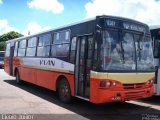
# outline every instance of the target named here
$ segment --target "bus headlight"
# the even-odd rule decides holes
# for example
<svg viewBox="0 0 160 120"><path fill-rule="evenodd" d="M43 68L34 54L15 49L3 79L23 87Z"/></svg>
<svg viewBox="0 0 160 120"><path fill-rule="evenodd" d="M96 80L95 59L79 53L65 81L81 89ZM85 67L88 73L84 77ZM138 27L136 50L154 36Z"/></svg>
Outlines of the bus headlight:
<svg viewBox="0 0 160 120"><path fill-rule="evenodd" d="M113 86L116 86L118 84L115 82L113 82Z"/></svg>
<svg viewBox="0 0 160 120"><path fill-rule="evenodd" d="M151 80L151 83L153 83L153 80Z"/></svg>
<svg viewBox="0 0 160 120"><path fill-rule="evenodd" d="M152 85L153 84L153 80L148 80L146 83L146 85Z"/></svg>
<svg viewBox="0 0 160 120"><path fill-rule="evenodd" d="M149 80L148 79L147 84L151 84L151 80Z"/></svg>
<svg viewBox="0 0 160 120"><path fill-rule="evenodd" d="M99 86L102 87L117 87L118 83L118 82L110 80L101 80Z"/></svg>
<svg viewBox="0 0 160 120"><path fill-rule="evenodd" d="M107 83L107 86L111 86L111 82L109 80Z"/></svg>

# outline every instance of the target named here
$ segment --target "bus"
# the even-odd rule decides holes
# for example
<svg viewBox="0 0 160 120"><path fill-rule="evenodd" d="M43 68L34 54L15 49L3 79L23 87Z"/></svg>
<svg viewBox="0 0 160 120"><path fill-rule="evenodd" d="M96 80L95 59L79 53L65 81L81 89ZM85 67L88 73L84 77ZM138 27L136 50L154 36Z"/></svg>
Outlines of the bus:
<svg viewBox="0 0 160 120"><path fill-rule="evenodd" d="M152 47L152 43L149 28L146 24L136 21L130 19L113 16L103 15L72 24L54 29L39 33L7 41L6 44L6 49L4 63L5 63L4 68L9 75L16 77L16 82L19 84L25 81L57 92L60 100L66 103L70 102L75 97L97 104L111 102L117 102L137 99L151 97L153 94L154 88L153 83L155 75L154 72L154 62Z"/></svg>
<svg viewBox="0 0 160 120"><path fill-rule="evenodd" d="M153 51L154 57L155 71L156 69L155 75L154 90L154 94L156 95L160 95L160 67L159 69L160 63L160 26L156 25L157 26L151 26L150 29L151 34L153 42Z"/></svg>

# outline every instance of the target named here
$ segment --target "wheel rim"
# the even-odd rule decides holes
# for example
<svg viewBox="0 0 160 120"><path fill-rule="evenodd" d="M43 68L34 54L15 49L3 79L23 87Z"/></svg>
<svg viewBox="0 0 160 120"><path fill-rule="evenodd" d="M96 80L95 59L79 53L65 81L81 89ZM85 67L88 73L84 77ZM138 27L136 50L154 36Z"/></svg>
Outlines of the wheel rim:
<svg viewBox="0 0 160 120"><path fill-rule="evenodd" d="M61 89L60 89L62 97L66 98L67 97L69 96L69 89L67 84L63 84L61 87Z"/></svg>

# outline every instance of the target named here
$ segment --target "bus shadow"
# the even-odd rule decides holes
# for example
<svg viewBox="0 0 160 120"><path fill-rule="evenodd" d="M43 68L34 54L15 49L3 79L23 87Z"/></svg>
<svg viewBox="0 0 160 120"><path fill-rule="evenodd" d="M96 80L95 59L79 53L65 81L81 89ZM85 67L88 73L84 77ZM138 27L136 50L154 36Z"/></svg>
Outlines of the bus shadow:
<svg viewBox="0 0 160 120"><path fill-rule="evenodd" d="M160 106L160 96L152 96L152 97L144 99L138 100L139 102L148 103L153 105L157 105Z"/></svg>
<svg viewBox="0 0 160 120"><path fill-rule="evenodd" d="M119 119L128 120L128 119L133 120L142 119L143 115L149 114L153 115L158 114L160 114L160 111L152 108L140 106L130 103L125 102L121 103L116 103L98 104L100 105L93 104L89 102L75 98L72 104L65 104L59 101L58 96L57 98L56 92L34 85L29 83L25 83L27 84L21 86L16 84L17 83L13 80L5 80L3 81L11 85L15 86L28 92L44 99L59 106L69 110L82 116L88 119L96 119L100 120L104 119L111 120L109 119L115 120ZM158 100L157 101L158 103ZM159 118L160 120L160 117Z"/></svg>

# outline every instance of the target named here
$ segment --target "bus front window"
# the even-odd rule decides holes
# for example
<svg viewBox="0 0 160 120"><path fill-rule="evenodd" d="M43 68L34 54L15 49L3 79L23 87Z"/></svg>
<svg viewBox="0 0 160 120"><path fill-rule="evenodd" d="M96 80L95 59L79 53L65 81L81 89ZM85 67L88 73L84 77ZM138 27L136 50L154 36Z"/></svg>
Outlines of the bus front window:
<svg viewBox="0 0 160 120"><path fill-rule="evenodd" d="M146 37L143 38L142 36L137 36L139 35L135 36L135 41L137 56L137 70L145 70L147 71L154 70L154 67L153 60L154 62L153 58L153 54L152 47L151 38L146 36Z"/></svg>
<svg viewBox="0 0 160 120"><path fill-rule="evenodd" d="M118 32L116 31L106 31L108 30L102 32L102 36L103 42L101 46L101 69L104 70L122 70L122 59L121 46L120 42L118 38Z"/></svg>
<svg viewBox="0 0 160 120"><path fill-rule="evenodd" d="M123 65L125 70L135 70L136 69L135 56L135 52L134 39L132 34L130 33L125 33L123 34L122 43L123 52L124 60Z"/></svg>
<svg viewBox="0 0 160 120"><path fill-rule="evenodd" d="M101 46L101 58L102 66L101 64L102 70L127 70L132 71L136 69L135 56L135 52L134 39L132 34L128 33L124 33L122 37L122 41L120 40L118 36L118 32L114 31L103 31L102 37L103 41L102 45Z"/></svg>
<svg viewBox="0 0 160 120"><path fill-rule="evenodd" d="M151 41L150 37L143 37L143 35L126 32L123 32L122 36L122 40L118 35L118 31L116 31L106 30L102 32L102 41L101 47L100 62L101 66L100 66L102 70L116 70L135 71L135 70L142 71L153 71L154 69L153 58L153 54Z"/></svg>

